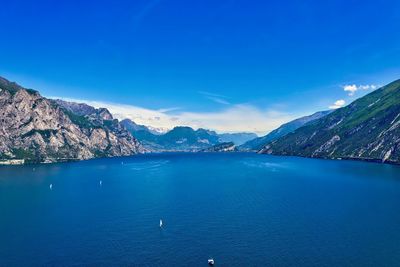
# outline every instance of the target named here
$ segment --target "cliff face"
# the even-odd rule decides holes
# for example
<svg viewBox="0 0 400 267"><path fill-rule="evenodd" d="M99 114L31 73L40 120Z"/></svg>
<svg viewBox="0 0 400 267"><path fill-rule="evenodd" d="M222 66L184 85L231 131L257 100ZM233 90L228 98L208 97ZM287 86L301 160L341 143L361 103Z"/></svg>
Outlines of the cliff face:
<svg viewBox="0 0 400 267"><path fill-rule="evenodd" d="M36 91L23 88L0 77L0 159L23 159L27 162L51 162L88 159L98 157L126 156L144 151L139 143L117 120L113 120L112 116L106 109L95 109L89 106L89 110L87 114L80 113L68 108L60 102L44 98Z"/></svg>
<svg viewBox="0 0 400 267"><path fill-rule="evenodd" d="M349 105L339 109L326 116L298 129L295 131L265 146L260 152L269 154L327 158L342 158L378 161L396 163L400 163L400 80L397 80L353 102Z"/></svg>

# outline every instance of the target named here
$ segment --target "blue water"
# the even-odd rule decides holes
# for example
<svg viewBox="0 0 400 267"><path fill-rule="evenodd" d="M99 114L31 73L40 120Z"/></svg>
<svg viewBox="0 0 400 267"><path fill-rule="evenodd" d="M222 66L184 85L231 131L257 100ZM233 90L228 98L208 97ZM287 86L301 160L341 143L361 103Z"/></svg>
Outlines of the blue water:
<svg viewBox="0 0 400 267"><path fill-rule="evenodd" d="M217 266L400 266L400 167L373 163L322 160L237 153L239 154L159 154L48 165L0 167L0 266L207 266L208 257L214 257ZM164 220L164 229L159 228L159 218Z"/></svg>

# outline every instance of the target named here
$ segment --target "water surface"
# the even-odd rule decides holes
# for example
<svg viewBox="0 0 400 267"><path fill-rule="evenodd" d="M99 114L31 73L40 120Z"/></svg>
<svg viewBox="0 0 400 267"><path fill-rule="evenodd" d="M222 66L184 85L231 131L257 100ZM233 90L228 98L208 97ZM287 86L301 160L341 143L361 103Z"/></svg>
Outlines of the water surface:
<svg viewBox="0 0 400 267"><path fill-rule="evenodd" d="M217 266L400 266L400 167L382 164L346 161L335 161L238 153L234 154L157 154L60 164L0 167L0 266L207 266L208 257L214 257ZM164 229L158 228L161 217L164 222Z"/></svg>

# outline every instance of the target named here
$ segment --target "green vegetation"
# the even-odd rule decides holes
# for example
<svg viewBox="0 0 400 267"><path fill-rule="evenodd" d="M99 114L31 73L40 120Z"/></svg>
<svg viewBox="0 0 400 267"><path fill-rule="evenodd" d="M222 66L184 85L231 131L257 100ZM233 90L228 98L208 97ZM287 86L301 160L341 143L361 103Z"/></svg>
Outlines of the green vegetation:
<svg viewBox="0 0 400 267"><path fill-rule="evenodd" d="M65 109L63 109L63 111L70 119L73 123L78 125L81 128L86 129L95 128L95 125L88 119L84 116L82 116L75 114L72 112Z"/></svg>
<svg viewBox="0 0 400 267"><path fill-rule="evenodd" d="M375 160L386 160L400 163L400 126L395 123L400 121L400 79L355 101L349 105L339 109L309 125L304 126L289 134L267 145L261 152L267 153L285 155L294 155L310 157L335 158L345 158Z"/></svg>
<svg viewBox="0 0 400 267"><path fill-rule="evenodd" d="M15 148L17 149L13 149L13 153L17 159L32 159L34 158L34 154L31 150L19 148Z"/></svg>
<svg viewBox="0 0 400 267"><path fill-rule="evenodd" d="M278 128L272 131L268 134L264 136L253 139L247 142L240 146L239 145L239 150L244 151L257 151L263 148L266 144L286 135L305 125L310 124L316 120L328 115L332 111L328 110L330 111L325 111L317 112L309 116L302 117L289 122L282 125Z"/></svg>
<svg viewBox="0 0 400 267"><path fill-rule="evenodd" d="M31 136L35 134L35 133L39 133L43 138L44 139L48 141L48 140L51 136L51 134L56 134L57 132L57 130L50 129L42 130L33 129L28 132L20 136L23 138Z"/></svg>
<svg viewBox="0 0 400 267"><path fill-rule="evenodd" d="M21 86L14 82L11 82L1 77L0 78L0 89L3 89L9 91L11 95L15 95L19 90L23 89ZM33 94L37 93L37 91L32 89L24 89L29 93L29 94Z"/></svg>

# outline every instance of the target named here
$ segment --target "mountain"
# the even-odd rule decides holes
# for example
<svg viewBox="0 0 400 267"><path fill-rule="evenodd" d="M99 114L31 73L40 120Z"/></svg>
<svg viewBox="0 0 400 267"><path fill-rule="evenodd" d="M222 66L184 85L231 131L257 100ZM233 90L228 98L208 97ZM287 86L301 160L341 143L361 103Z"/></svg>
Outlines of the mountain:
<svg viewBox="0 0 400 267"><path fill-rule="evenodd" d="M238 146L243 144L250 140L257 138L257 135L254 133L248 133L242 132L244 133L227 133L219 134L219 136L222 142L232 142L236 145Z"/></svg>
<svg viewBox="0 0 400 267"><path fill-rule="evenodd" d="M141 125L137 124L133 121L129 119L125 119L121 121L121 123L126 129L132 133L143 131L149 132L152 134L157 135L161 135L162 133L159 129L145 126L146 125Z"/></svg>
<svg viewBox="0 0 400 267"><path fill-rule="evenodd" d="M157 143L163 147L167 150L178 151L198 151L216 144L221 142L218 135L213 131L202 129L195 130L190 127L184 127L180 126L174 128L170 131L163 135L157 137Z"/></svg>
<svg viewBox="0 0 400 267"><path fill-rule="evenodd" d="M235 152L238 150L233 142L223 142L225 143L220 143L205 149L201 150L201 152Z"/></svg>
<svg viewBox="0 0 400 267"><path fill-rule="evenodd" d="M239 145L239 150L244 151L258 151L264 147L268 143L288 134L305 125L313 121L323 117L332 112L330 111L323 111L317 112L311 115L302 117L289 122L282 125L278 128L272 131L268 134L262 137L259 137L249 141L240 146Z"/></svg>
<svg viewBox="0 0 400 267"><path fill-rule="evenodd" d="M326 116L298 129L294 132L272 142L263 148L260 152L263 153L279 155L291 155L309 157L354 159L376 161L394 163L400 163L400 80L397 80L353 102L347 106L339 109Z"/></svg>
<svg viewBox="0 0 400 267"><path fill-rule="evenodd" d="M0 112L1 116L0 133L0 160L6 160L19 159L28 162L51 162L88 159L98 157L126 156L145 151L139 143L118 121L114 119L107 109L96 109L85 104L80 104L56 100L51 100L41 96L38 91L23 88L17 84L0 77Z"/></svg>
<svg viewBox="0 0 400 267"><path fill-rule="evenodd" d="M142 127L132 126L133 125L138 125L129 120L124 120L123 123L126 128L141 142L146 149L157 152L168 151L199 151L216 144L220 142L220 138L215 132L203 129L195 130L189 127L181 127L183 126L176 127L164 134L153 134L146 126Z"/></svg>
<svg viewBox="0 0 400 267"><path fill-rule="evenodd" d="M158 131L155 132L152 128L143 125L139 125L129 119L125 119L120 122L124 127L142 143L145 148L151 151L161 152L162 151L198 151L212 146L216 144L227 142L232 142L236 145L241 144L248 140L258 136L255 133L232 133L218 134L214 131L203 129L194 130L193 128L180 126L173 129L163 134Z"/></svg>

